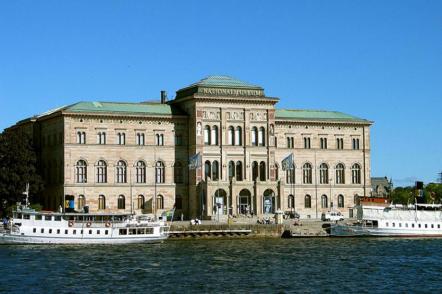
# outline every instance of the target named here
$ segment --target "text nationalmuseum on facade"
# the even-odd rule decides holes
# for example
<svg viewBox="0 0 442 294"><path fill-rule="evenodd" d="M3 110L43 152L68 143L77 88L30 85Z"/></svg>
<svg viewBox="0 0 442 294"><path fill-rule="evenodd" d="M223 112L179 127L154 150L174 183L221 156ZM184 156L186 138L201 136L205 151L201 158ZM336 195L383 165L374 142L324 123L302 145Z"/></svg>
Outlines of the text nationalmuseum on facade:
<svg viewBox="0 0 442 294"><path fill-rule="evenodd" d="M225 218L229 215L261 215L279 210L299 213L302 218L319 218L323 212L335 209L349 217L357 197L368 194L370 185L370 127L373 122L339 112L274 108L279 98L265 96L264 88L225 76L210 76L177 92L175 99L168 102L163 92L161 103L145 102L136 103L114 102L80 102L53 110L19 122L9 129L30 132L38 148L39 165L46 185L42 198L46 209L57 209L62 203L64 194L77 211L88 205L90 211L104 211L146 213L152 212L161 213L176 207L175 215L188 217ZM188 169L189 157L200 155L201 166L195 169ZM281 162L293 153L294 164L292 169L283 169Z"/></svg>

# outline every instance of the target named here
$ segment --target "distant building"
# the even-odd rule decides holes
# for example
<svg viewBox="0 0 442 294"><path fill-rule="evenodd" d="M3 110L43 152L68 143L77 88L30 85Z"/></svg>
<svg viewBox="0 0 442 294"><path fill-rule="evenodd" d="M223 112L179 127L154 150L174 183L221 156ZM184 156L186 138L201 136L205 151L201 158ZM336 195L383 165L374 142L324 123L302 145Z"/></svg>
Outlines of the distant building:
<svg viewBox="0 0 442 294"><path fill-rule="evenodd" d="M53 110L19 122L10 129L21 129L31 132L37 145L40 171L46 183L46 189L43 194L45 208L57 209L66 198L77 210L89 205L89 211L136 212L162 212L176 207L175 216L183 213L186 217L225 218L229 215L261 215L279 210L299 213L302 218L319 218L322 213L334 208L349 216L358 196L368 196L370 191L370 121L339 112L313 110L275 109L278 98L265 96L264 88L225 76L211 76L177 91L175 98L168 102L163 92L161 103L80 102ZM188 158L198 153L202 155L202 166L197 170L188 170ZM294 154L294 170L282 170L282 159Z"/></svg>
<svg viewBox="0 0 442 294"><path fill-rule="evenodd" d="M371 180L372 191L371 192L371 196L376 197L382 197L386 198L389 196L391 191L393 187L391 181L389 181L387 177L372 177Z"/></svg>

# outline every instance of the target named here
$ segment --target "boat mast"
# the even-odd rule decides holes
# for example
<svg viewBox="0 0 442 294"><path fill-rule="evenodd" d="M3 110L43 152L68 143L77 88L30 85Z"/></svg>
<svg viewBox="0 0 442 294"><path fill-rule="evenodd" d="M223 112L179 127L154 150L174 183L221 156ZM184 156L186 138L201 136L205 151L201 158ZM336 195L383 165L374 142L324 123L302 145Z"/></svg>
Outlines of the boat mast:
<svg viewBox="0 0 442 294"><path fill-rule="evenodd" d="M25 195L26 196L25 201L25 207L28 208L29 204L29 183L26 183L26 188L24 192L23 191L23 195Z"/></svg>

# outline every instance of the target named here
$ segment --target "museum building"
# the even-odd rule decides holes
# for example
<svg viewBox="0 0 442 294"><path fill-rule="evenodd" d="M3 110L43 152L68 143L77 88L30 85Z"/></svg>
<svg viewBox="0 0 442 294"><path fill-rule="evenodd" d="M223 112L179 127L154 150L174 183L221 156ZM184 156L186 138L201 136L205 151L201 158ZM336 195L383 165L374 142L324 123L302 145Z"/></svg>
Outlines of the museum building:
<svg viewBox="0 0 442 294"><path fill-rule="evenodd" d="M175 98L168 102L165 92L161 91L161 102L81 102L55 109L19 122L9 129L22 130L31 133L38 150L39 169L45 181L45 190L41 197L46 209L56 209L65 201L71 203L73 209L80 211L86 206L90 212L110 212L161 213L175 208L175 215L187 218L226 219L228 215L237 217L256 215L261 216L278 210L289 213L298 213L301 218L320 218L322 213L331 210L339 210L346 216L352 216L357 197L370 195L370 132L371 121L335 111L280 109L275 107L279 99L265 95L263 88L226 76L210 76L176 92ZM283 168L282 161L293 154L293 165ZM189 169L189 160L198 157L197 165Z"/></svg>

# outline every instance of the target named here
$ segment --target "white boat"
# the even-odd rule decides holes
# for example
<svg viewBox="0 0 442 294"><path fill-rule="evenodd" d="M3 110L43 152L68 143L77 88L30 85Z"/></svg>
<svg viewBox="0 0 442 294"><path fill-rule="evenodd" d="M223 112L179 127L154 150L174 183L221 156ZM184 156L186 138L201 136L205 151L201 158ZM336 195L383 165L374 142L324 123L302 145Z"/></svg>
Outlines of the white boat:
<svg viewBox="0 0 442 294"><path fill-rule="evenodd" d="M20 243L21 244L117 244L158 242L167 239L169 232L169 226L163 221L155 221L152 217L145 215L121 214L71 213L38 212L26 206L18 206L5 230L0 235L0 244Z"/></svg>
<svg viewBox="0 0 442 294"><path fill-rule="evenodd" d="M356 206L357 212L357 222L352 224L332 224L330 228L330 235L339 237L350 236L389 236L412 237L442 237L442 205L438 204L424 204L402 205L377 205L373 204L363 205Z"/></svg>

